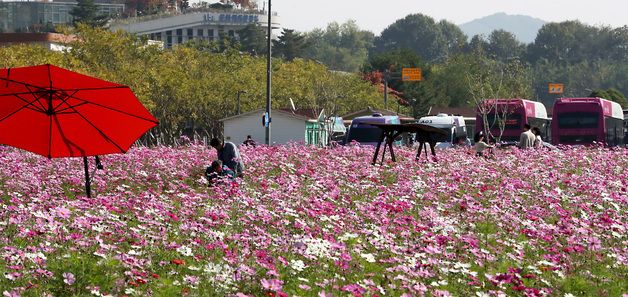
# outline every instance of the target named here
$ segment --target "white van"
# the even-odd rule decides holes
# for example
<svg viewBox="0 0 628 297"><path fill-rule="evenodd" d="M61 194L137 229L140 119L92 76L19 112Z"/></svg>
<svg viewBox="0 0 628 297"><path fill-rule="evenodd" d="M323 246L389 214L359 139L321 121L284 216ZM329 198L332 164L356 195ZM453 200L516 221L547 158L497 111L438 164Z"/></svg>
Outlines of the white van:
<svg viewBox="0 0 628 297"><path fill-rule="evenodd" d="M467 133L464 117L445 114L443 113L434 116L421 117L417 123L430 126L444 130L448 134L444 135L439 135L437 141L436 148L447 148L451 147L455 144L460 144L469 145L470 143Z"/></svg>

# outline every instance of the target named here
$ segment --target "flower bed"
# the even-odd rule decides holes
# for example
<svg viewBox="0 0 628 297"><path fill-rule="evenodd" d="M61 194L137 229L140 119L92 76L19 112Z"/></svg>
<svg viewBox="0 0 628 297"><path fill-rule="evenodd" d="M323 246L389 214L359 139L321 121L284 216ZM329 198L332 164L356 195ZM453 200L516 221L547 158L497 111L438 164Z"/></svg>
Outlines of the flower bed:
<svg viewBox="0 0 628 297"><path fill-rule="evenodd" d="M82 296L92 294L98 296L210 296L214 295L383 296L513 296L620 296L628 291L628 222L626 211L628 204L628 151L584 148L549 152L499 150L496 161L482 159L460 149L440 152L438 163L414 162L412 150L397 149L398 162L379 166L369 166L373 148L352 146L330 149L296 146L241 148L247 171L243 182L208 188L201 174L216 154L204 146L137 148L126 154L101 157L106 169L95 174L95 198L84 197L81 158L48 160L13 148L0 147L0 216L1 290L5 296Z"/></svg>

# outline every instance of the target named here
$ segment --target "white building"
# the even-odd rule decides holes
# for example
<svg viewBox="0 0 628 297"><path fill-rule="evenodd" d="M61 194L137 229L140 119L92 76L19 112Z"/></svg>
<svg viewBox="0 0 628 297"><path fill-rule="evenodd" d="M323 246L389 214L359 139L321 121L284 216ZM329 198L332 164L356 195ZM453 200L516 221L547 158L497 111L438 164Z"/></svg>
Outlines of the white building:
<svg viewBox="0 0 628 297"><path fill-rule="evenodd" d="M152 40L162 41L166 48L170 48L174 45L184 43L187 41L195 39L210 40L216 40L221 36L238 37L237 32L250 24L259 24L265 31L268 26L268 17L267 12L255 10L239 10L235 9L227 10L214 10L206 9L203 11L199 11L173 15L137 17L128 19L118 20L111 25L111 30L121 30L147 36ZM272 29L280 29L279 17L274 13L271 19Z"/></svg>
<svg viewBox="0 0 628 297"><path fill-rule="evenodd" d="M262 124L262 117L265 111L261 109L222 119L224 129L223 133L225 141L230 141L239 144L245 140L247 135L251 135L253 139L258 143L264 143L265 139L265 128ZM286 144L290 142L300 142L304 143L306 134L305 130L307 122L311 119L305 116L281 110L272 110L271 137L272 144Z"/></svg>

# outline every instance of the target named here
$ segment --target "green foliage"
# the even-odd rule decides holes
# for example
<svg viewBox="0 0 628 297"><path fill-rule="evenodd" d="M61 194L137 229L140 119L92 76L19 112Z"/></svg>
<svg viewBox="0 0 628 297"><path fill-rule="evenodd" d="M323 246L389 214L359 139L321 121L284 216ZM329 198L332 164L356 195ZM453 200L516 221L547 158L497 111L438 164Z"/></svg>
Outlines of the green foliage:
<svg viewBox="0 0 628 297"><path fill-rule="evenodd" d="M578 63L584 61L607 60L621 60L626 59L628 52L626 45L628 42L628 27L617 28L601 27L595 27L583 24L577 21L568 21L560 23L550 23L543 26L540 30L534 43L529 46L528 53L528 61L533 62L544 59L546 60L568 64Z"/></svg>
<svg viewBox="0 0 628 297"><path fill-rule="evenodd" d="M249 24L242 29L238 31L239 41L241 45L241 49L253 55L265 55L267 50L267 39L265 31L261 28L259 24Z"/></svg>
<svg viewBox="0 0 628 297"><path fill-rule="evenodd" d="M484 99L513 98L532 98L532 91L530 83L531 77L530 69L518 59L513 59L505 63L482 57L479 57L472 65L473 71L466 77L470 87L472 99L478 102Z"/></svg>
<svg viewBox="0 0 628 297"><path fill-rule="evenodd" d="M599 89L593 90L591 94L589 94L589 97L598 97L606 99L611 100L618 103L624 108L628 108L628 101L624 95L619 91L617 89L611 88L612 89L605 90Z"/></svg>
<svg viewBox="0 0 628 297"><path fill-rule="evenodd" d="M283 58L289 61L291 61L298 57L302 57L304 50L307 46L304 36L298 33L293 30L287 29L283 29L282 35L277 40L273 40L273 54L274 56Z"/></svg>
<svg viewBox="0 0 628 297"><path fill-rule="evenodd" d="M491 57L500 61L504 61L508 59L515 58L520 58L524 52L525 47L522 43L518 41L515 35L511 33L504 30L494 30L489 37L488 49L488 53Z"/></svg>
<svg viewBox="0 0 628 297"><path fill-rule="evenodd" d="M103 15L99 14L98 7L94 2L94 0L77 0L77 6L72 9L69 14L73 16L73 23L75 26L80 23L93 27L102 27L108 22L109 18L107 15Z"/></svg>
<svg viewBox="0 0 628 297"><path fill-rule="evenodd" d="M340 24L333 22L329 24L326 29L316 29L305 34L305 40L308 45L304 53L305 57L321 62L331 69L336 70L352 72L357 72L367 59L368 49L372 46L374 35L372 32L362 30L356 25L355 21L347 21L346 23Z"/></svg>
<svg viewBox="0 0 628 297"><path fill-rule="evenodd" d="M122 32L111 32L98 28L93 28L79 24L75 32L77 40L68 45L73 49L62 53L49 51L38 46L13 46L0 48L0 67L15 67L49 63L118 83L130 86L138 98L160 121L160 125L149 133L149 140L159 136L176 140L185 128L193 128L197 133L207 136L220 135L222 130L218 119L234 115L237 108L236 98L238 91L247 91L241 97L241 112L247 112L264 107L266 70L265 57L254 57L229 44L223 47L218 43L191 43L165 51L155 46L147 46L144 39ZM361 109L365 106L379 107L381 100L376 87L360 79L359 75L331 72L323 65L312 61L296 59L292 62L278 60L273 62L273 108L289 108L289 98L293 99L298 108L326 109L327 113L335 112L341 114Z"/></svg>
<svg viewBox="0 0 628 297"><path fill-rule="evenodd" d="M434 101L434 105L439 106L463 107L470 105L471 93L466 79L468 75L471 75L473 71L477 71L474 67L476 58L472 55L465 55L464 54L453 57L443 64L434 66L430 68L429 76L425 82L433 91Z"/></svg>
<svg viewBox="0 0 628 297"><path fill-rule="evenodd" d="M383 52L398 48L407 48L412 50L422 58L429 62L436 61L461 52L466 43L466 37L458 27L445 21L437 23L430 17L422 14L411 14L402 19L398 20L383 31L381 35L374 40L374 52Z"/></svg>

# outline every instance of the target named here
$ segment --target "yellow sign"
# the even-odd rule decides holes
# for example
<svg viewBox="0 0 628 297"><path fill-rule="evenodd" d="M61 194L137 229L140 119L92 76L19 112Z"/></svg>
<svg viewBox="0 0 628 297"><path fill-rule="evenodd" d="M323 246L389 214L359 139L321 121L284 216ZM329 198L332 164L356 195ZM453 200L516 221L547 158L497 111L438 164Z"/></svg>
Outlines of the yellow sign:
<svg viewBox="0 0 628 297"><path fill-rule="evenodd" d="M421 81L422 79L422 73L421 68L402 68L402 81Z"/></svg>
<svg viewBox="0 0 628 297"><path fill-rule="evenodd" d="M550 83L549 86L549 94L563 94L564 92L564 85L559 83Z"/></svg>

